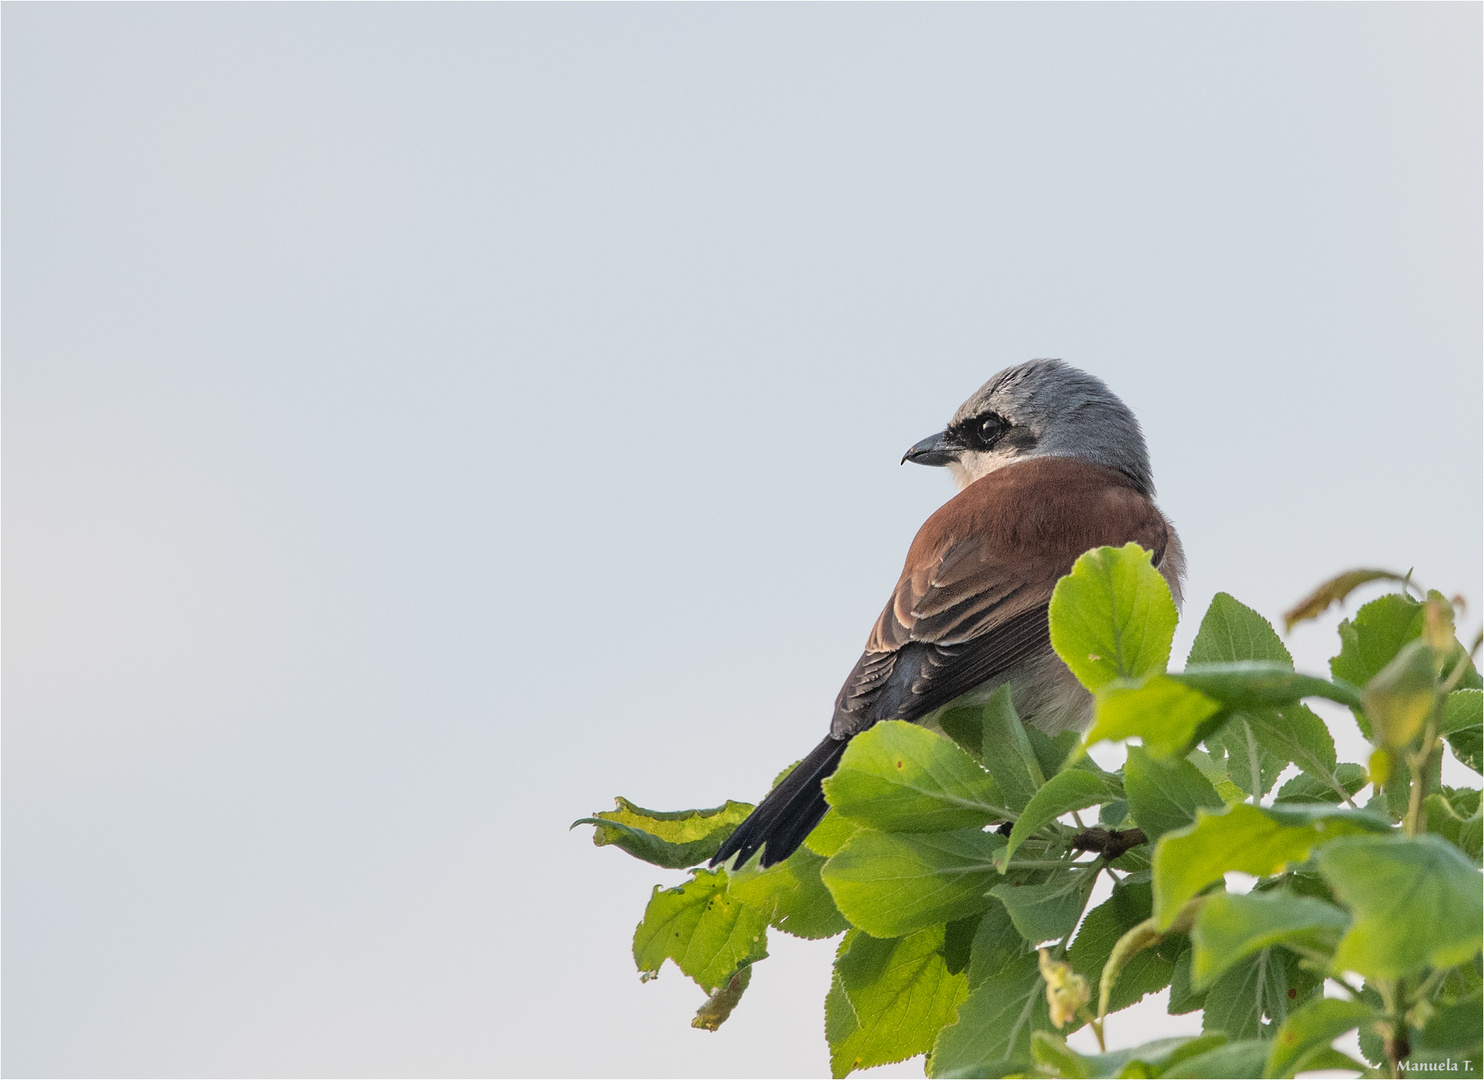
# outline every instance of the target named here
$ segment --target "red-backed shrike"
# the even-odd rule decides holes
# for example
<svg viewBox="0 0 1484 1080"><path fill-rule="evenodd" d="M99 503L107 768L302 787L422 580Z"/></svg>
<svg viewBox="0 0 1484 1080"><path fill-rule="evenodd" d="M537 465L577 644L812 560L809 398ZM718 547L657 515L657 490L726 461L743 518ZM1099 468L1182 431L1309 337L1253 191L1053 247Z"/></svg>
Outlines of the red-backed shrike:
<svg viewBox="0 0 1484 1080"><path fill-rule="evenodd" d="M1057 360L1039 359L1001 371L959 407L946 429L911 446L902 460L950 468L960 492L925 521L911 545L898 583L836 701L830 733L765 799L724 843L711 865L740 854L739 865L762 847L761 866L773 865L792 854L827 811L820 782L834 772L850 739L883 719L929 722L946 705L980 700L1007 683L1019 715L1048 733L1087 726L1092 698L1050 648L1047 610L1056 581L1090 548L1136 542L1150 552L1179 604L1185 560L1176 531L1156 506L1148 453L1136 418L1101 380Z"/></svg>

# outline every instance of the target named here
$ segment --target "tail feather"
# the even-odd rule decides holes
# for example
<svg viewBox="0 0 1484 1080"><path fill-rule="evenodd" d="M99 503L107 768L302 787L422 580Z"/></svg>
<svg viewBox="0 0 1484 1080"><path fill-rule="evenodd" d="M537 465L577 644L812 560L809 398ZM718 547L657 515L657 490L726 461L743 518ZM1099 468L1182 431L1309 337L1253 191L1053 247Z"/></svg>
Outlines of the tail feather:
<svg viewBox="0 0 1484 1080"><path fill-rule="evenodd" d="M793 853L823 817L828 808L821 786L823 780L834 772L849 740L828 736L779 783L728 838L709 865L715 866L740 853L738 865L745 863L761 848L763 853L759 864L765 868L782 861Z"/></svg>

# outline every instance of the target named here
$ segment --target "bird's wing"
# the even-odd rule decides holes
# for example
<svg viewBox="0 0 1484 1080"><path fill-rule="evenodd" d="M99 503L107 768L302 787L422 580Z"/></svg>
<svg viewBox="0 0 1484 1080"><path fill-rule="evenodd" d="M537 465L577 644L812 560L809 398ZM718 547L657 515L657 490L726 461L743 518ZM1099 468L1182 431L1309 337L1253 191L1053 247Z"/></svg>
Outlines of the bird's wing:
<svg viewBox="0 0 1484 1080"><path fill-rule="evenodd" d="M1169 526L1151 500L1119 473L1075 459L1041 458L1006 467L973 483L927 520L914 541L895 591L873 629L864 652L838 697L831 734L842 739L882 719L918 719L1044 649L1049 641L1047 609L1057 580L1090 548L1133 541L1152 551L1157 565L1168 542Z"/></svg>

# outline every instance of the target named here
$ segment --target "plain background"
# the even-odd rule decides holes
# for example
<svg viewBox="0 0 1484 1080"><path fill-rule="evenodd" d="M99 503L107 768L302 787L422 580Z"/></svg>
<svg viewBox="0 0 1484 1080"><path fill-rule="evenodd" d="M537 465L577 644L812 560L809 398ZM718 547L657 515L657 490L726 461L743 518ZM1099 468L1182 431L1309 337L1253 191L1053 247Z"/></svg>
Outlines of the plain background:
<svg viewBox="0 0 1484 1080"><path fill-rule="evenodd" d="M1177 661L1218 588L1274 616L1323 577L1357 564L1415 569L1420 581L1481 603L1481 8L1476 4L1045 6L8 6L4 7L4 1071L11 1075L824 1075L822 1007L832 946L778 935L740 1010L718 1035L687 1027L701 993L673 970L641 987L627 949L652 884L679 880L566 829L618 793L663 809L751 798L818 738L919 522L952 492L947 475L897 462L995 370L1034 356L1058 356L1103 376L1143 419L1164 508L1180 526L1191 566ZM1118 1045L1190 1026L1155 1003L1109 1028ZM1290 638L1300 666L1323 672L1338 613Z"/></svg>

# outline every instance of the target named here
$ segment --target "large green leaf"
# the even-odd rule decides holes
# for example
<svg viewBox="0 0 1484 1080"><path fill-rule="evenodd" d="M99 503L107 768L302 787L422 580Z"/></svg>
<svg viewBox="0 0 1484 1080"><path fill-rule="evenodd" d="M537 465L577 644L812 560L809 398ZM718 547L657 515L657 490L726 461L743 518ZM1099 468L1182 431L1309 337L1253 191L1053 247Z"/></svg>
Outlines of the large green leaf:
<svg viewBox="0 0 1484 1080"><path fill-rule="evenodd" d="M1421 635L1425 619L1425 606L1403 593L1384 595L1362 606L1352 620L1343 620L1338 629L1341 645L1341 652L1330 660L1332 675L1358 687L1363 686L1394 658L1403 645ZM1357 702L1352 708L1366 738L1372 737L1370 722Z"/></svg>
<svg viewBox="0 0 1484 1080"><path fill-rule="evenodd" d="M671 959L708 993L714 992L727 982L740 967L766 957L766 933L770 912L749 906L727 895L727 872L697 870L690 881L668 890L656 887L634 936L633 951L638 970L647 974L657 972L665 959Z"/></svg>
<svg viewBox="0 0 1484 1080"><path fill-rule="evenodd" d="M1096 696L1093 725L1084 739L1088 747L1104 740L1116 741L1134 737L1139 738L1146 751L1157 757L1183 757L1200 735L1205 724L1220 713L1221 707L1217 701L1169 676L1157 674L1137 683L1119 681L1105 685Z"/></svg>
<svg viewBox="0 0 1484 1080"><path fill-rule="evenodd" d="M1090 987L1099 987L1104 967L1119 939L1131 929L1149 918L1152 908L1151 888L1147 882L1123 882L1116 885L1109 899L1087 913L1066 955L1067 962L1086 978ZM1108 1008L1110 1013L1127 1007L1170 984L1174 967L1172 942L1138 952L1122 969L1111 993Z"/></svg>
<svg viewBox="0 0 1484 1080"><path fill-rule="evenodd" d="M802 847L784 861L765 870L759 869L757 858L732 873L727 887L730 896L752 907L769 912L770 925L796 936L808 939L831 937L848 929L848 925L821 878L824 858Z"/></svg>
<svg viewBox="0 0 1484 1080"><path fill-rule="evenodd" d="M943 951L948 971L954 975L969 968L973 939L985 912L981 912L945 923L945 938Z"/></svg>
<svg viewBox="0 0 1484 1080"><path fill-rule="evenodd" d="M1137 1046L1100 1054L1080 1054L1070 1049L1062 1037L1042 1031L1035 1034L1032 1043L1032 1053L1042 1072L1055 1076L1073 1078L1162 1077L1187 1060L1224 1045L1225 1035L1180 1036L1160 1039Z"/></svg>
<svg viewBox="0 0 1484 1080"><path fill-rule="evenodd" d="M1171 926L1185 902L1232 870L1261 877L1278 873L1288 865L1306 860L1314 848L1336 837L1387 828L1384 820L1355 811L1343 811L1319 804L1292 804L1282 807L1260 808L1240 803L1217 815L1199 809L1196 824L1165 835L1156 846L1153 860L1154 912L1162 929Z"/></svg>
<svg viewBox="0 0 1484 1080"><path fill-rule="evenodd" d="M1003 794L1004 805L1017 812L1024 808L1044 781L1044 774L1030 741L1028 733L1014 708L1010 688L1007 684L998 688L980 710L982 746L986 749L981 758Z"/></svg>
<svg viewBox="0 0 1484 1080"><path fill-rule="evenodd" d="M1341 795L1328 783L1308 773L1291 778L1280 787L1275 797L1275 802L1321 802L1335 804L1341 801ZM1337 763L1333 772L1334 780L1346 795L1353 796L1369 782L1367 770L1358 764Z"/></svg>
<svg viewBox="0 0 1484 1080"><path fill-rule="evenodd" d="M1095 691L1117 678L1137 678L1166 669L1178 615L1165 580L1151 565L1151 554L1132 542L1121 548L1104 547L1087 552L1077 560L1071 573L1058 582L1049 607L1050 633L1053 648L1084 686Z"/></svg>
<svg viewBox="0 0 1484 1080"><path fill-rule="evenodd" d="M1234 1041L1270 1034L1270 1027L1264 1024L1264 1017L1273 1025L1281 1023L1293 1009L1299 1006L1319 989L1321 980L1300 970L1295 956L1280 947L1263 950L1231 966L1207 990L1203 1016L1203 1031L1221 1031Z"/></svg>
<svg viewBox="0 0 1484 1080"><path fill-rule="evenodd" d="M851 923L876 936L892 938L936 923L943 923L973 914L989 905L986 894L993 883L1003 880L993 865L995 853L1004 843L1004 837L974 829L925 834L893 834L862 828L825 865L821 875L838 906Z"/></svg>
<svg viewBox="0 0 1484 1080"><path fill-rule="evenodd" d="M1458 1001L1440 1006L1413 1039L1409 1064L1415 1065L1451 1058L1479 1061L1484 1040L1484 997L1476 992ZM1417 1075L1426 1075L1435 1070L1416 1069Z"/></svg>
<svg viewBox="0 0 1484 1080"><path fill-rule="evenodd" d="M819 823L804 840L803 846L812 852L827 858L835 854L854 833L863 827L860 823L844 816L831 807Z"/></svg>
<svg viewBox="0 0 1484 1080"><path fill-rule="evenodd" d="M887 720L852 738L835 773L824 781L823 788L830 805L844 816L878 829L918 832L959 829L1014 816L1000 805L1000 794L992 777L952 740L914 724Z"/></svg>
<svg viewBox="0 0 1484 1080"><path fill-rule="evenodd" d="M1043 827L1064 814L1113 801L1124 796L1123 787L1116 774L1078 769L1070 769L1055 776L1041 787L1030 800L1015 823L1006 846L999 856L999 866L1003 870L1019 845Z"/></svg>
<svg viewBox="0 0 1484 1080"><path fill-rule="evenodd" d="M1165 833L1195 823L1197 808L1220 812L1225 804L1213 786L1191 762L1178 759L1156 760L1140 747L1130 745L1125 766L1124 786L1134 820L1153 844Z"/></svg>
<svg viewBox="0 0 1484 1080"><path fill-rule="evenodd" d="M1360 702L1356 687L1294 672L1287 663L1255 660L1189 665L1183 672L1170 676L1185 685L1199 690L1231 710L1253 710L1285 705L1309 697L1319 697L1354 706Z"/></svg>
<svg viewBox="0 0 1484 1080"><path fill-rule="evenodd" d="M1337 761L1333 739L1323 721L1304 704L1296 704L1242 713L1239 718L1250 726L1260 746L1284 763L1292 762L1307 774L1323 781L1339 801L1347 790L1336 775Z"/></svg>
<svg viewBox="0 0 1484 1080"><path fill-rule="evenodd" d="M1027 941L1033 943L1058 939L1070 933L1076 926L1086 905L1098 873L1095 866L1065 871L1054 871L1047 880L1033 884L1001 883L990 890L1006 907L1016 928Z"/></svg>
<svg viewBox="0 0 1484 1080"><path fill-rule="evenodd" d="M928 1063L928 1074L934 1077L971 1077L1004 1076L1029 1064L1032 1031L1051 1028L1046 996L1035 953L1011 961L972 991L959 1007L956 1021L941 1030Z"/></svg>
<svg viewBox="0 0 1484 1080"><path fill-rule="evenodd" d="M1425 835L1410 839L1398 836L1358 836L1340 839L1322 849L1317 856L1321 873L1354 916L1350 931L1340 941L1333 960L1337 969L1358 972L1370 978L1398 978L1428 966L1445 969L1472 959L1480 949L1484 923L1484 900L1480 873L1457 849L1439 837Z"/></svg>
<svg viewBox="0 0 1484 1080"><path fill-rule="evenodd" d="M1370 1006L1353 1000L1318 997L1292 1012L1278 1027L1264 1069L1263 1077L1294 1077L1297 1072L1313 1067L1307 1063L1319 1052L1327 1050L1335 1039L1371 1019L1375 1014Z"/></svg>
<svg viewBox="0 0 1484 1080"><path fill-rule="evenodd" d="M853 930L844 939L836 962L835 979L826 1007L826 1033L830 1045L832 1076L842 1078L857 1069L900 1061L930 1050L940 1030L949 1022L967 993L967 976L948 972L942 952L944 929L940 925L892 940L877 939Z"/></svg>
<svg viewBox="0 0 1484 1080"><path fill-rule="evenodd" d="M1259 1039L1246 1039L1227 1043L1181 1061L1159 1074L1162 1078L1212 1078L1257 1077L1261 1073L1270 1045L1268 1041Z"/></svg>
<svg viewBox="0 0 1484 1080"><path fill-rule="evenodd" d="M968 971L970 989L974 989L1011 962L1025 955L1031 948L1016 929L1008 911L998 899L991 897L990 904L981 915L972 943Z"/></svg>
<svg viewBox="0 0 1484 1080"><path fill-rule="evenodd" d="M1238 961L1273 945L1300 946L1325 955L1330 954L1351 921L1344 911L1317 898L1296 895L1286 889L1240 895L1213 894L1202 907L1190 934L1193 950L1192 979L1197 988L1205 987Z"/></svg>
<svg viewBox="0 0 1484 1080"><path fill-rule="evenodd" d="M1097 771L1096 764L1081 754L1078 749L1081 739L1080 730L1062 730L1052 737L1033 726L1025 726L1025 731L1044 776L1049 777L1054 776L1064 768L1075 767Z"/></svg>
<svg viewBox="0 0 1484 1080"><path fill-rule="evenodd" d="M1172 975L1168 1009L1169 1015L1182 1015L1204 1008L1205 992L1194 990L1192 986L1191 971L1194 950L1189 946L1187 938L1186 947L1182 949L1176 959Z"/></svg>
<svg viewBox="0 0 1484 1080"><path fill-rule="evenodd" d="M1202 621L1186 661L1187 666L1245 660L1259 660L1280 663L1292 668L1291 656L1272 626L1263 616L1226 593L1218 592L1213 598Z"/></svg>
<svg viewBox="0 0 1484 1080"><path fill-rule="evenodd" d="M665 812L644 809L621 797L616 797L617 809L577 820L573 825L590 824L596 826L593 841L596 846L614 845L634 856L652 864L671 869L686 868L707 861L754 808L751 804L729 801L716 808Z"/></svg>
<svg viewBox="0 0 1484 1080"><path fill-rule="evenodd" d="M1245 801L1245 796L1241 789L1233 783L1225 762L1201 749L1193 749L1184 758L1195 766L1212 785L1225 804L1230 804Z"/></svg>
<svg viewBox="0 0 1484 1080"><path fill-rule="evenodd" d="M1475 772L1484 772L1481 761L1484 738L1484 691L1475 689L1453 691L1446 700L1442 730L1456 758Z"/></svg>
<svg viewBox="0 0 1484 1080"><path fill-rule="evenodd" d="M1208 609L1187 659L1187 669L1207 665L1257 661L1270 664L1280 672L1292 672L1292 657L1270 624L1257 612L1224 593L1217 593ZM1248 794L1266 794L1289 758L1266 746L1246 714L1238 713L1205 740L1215 753L1226 760L1229 778ZM1322 732L1324 725L1315 718Z"/></svg>
<svg viewBox="0 0 1484 1080"><path fill-rule="evenodd" d="M1373 741L1389 749L1403 748L1422 733L1425 723L1436 707L1438 685L1435 650L1423 640L1407 642L1387 666L1366 684L1362 694L1362 705L1371 724Z"/></svg>
<svg viewBox="0 0 1484 1080"><path fill-rule="evenodd" d="M1435 793L1425 796L1422 806L1426 832L1441 836L1456 846L1477 863L1480 856L1480 821L1477 812L1469 819L1462 818L1444 795Z"/></svg>
<svg viewBox="0 0 1484 1080"><path fill-rule="evenodd" d="M1222 761L1231 780L1245 795L1262 797L1270 790L1287 764L1286 760L1262 744L1252 721L1253 714L1238 712L1229 716L1219 729L1206 736L1205 744L1215 757Z"/></svg>

